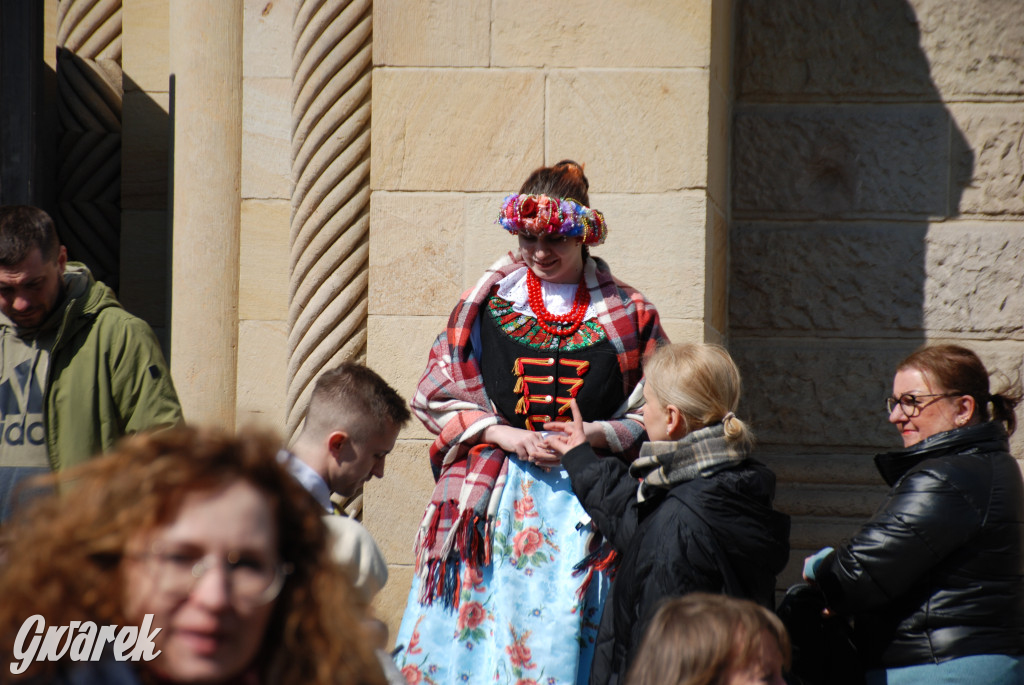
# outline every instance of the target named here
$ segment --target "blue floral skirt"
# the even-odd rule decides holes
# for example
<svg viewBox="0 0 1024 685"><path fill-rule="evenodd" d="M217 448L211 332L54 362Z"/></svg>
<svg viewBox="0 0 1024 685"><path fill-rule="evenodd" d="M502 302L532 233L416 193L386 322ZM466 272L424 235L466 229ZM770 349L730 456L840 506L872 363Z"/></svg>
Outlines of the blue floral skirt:
<svg viewBox="0 0 1024 685"><path fill-rule="evenodd" d="M571 489L568 475L563 469L544 470L510 456L506 483L494 524L492 564L475 571L463 567L459 609L451 611L438 602L426 607L419 605L420 580L415 577L396 644L404 647L395 659L409 683L449 684L466 683L524 685L585 685L588 681L596 634L609 583L603 573L595 573L582 600L577 596L585 577L573 569L587 554L592 530L589 519Z"/></svg>

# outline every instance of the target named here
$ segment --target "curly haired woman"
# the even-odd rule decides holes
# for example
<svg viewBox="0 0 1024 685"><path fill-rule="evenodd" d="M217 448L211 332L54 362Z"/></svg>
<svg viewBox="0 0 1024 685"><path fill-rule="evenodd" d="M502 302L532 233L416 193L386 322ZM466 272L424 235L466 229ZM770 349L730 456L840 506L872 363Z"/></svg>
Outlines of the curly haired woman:
<svg viewBox="0 0 1024 685"><path fill-rule="evenodd" d="M265 683L355 684L376 685L385 682L372 649L360 627L364 609L340 567L332 562L319 506L275 460L279 442L270 436L248 433L235 438L218 432L181 428L128 438L113 452L58 476L64 494L37 500L15 520L0 577L0 660L33 684L146 683L260 684ZM118 661L117 648L96 652L99 662L82 658L88 621L95 626L145 626L156 630L151 646L152 660ZM48 627L68 626L69 649L57 650L58 661L26 659L24 624L38 614Z"/></svg>

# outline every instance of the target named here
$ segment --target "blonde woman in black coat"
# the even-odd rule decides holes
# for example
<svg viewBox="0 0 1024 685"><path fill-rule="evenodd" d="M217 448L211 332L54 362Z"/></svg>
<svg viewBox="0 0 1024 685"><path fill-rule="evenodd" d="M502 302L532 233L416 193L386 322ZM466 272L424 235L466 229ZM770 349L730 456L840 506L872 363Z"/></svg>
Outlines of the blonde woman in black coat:
<svg viewBox="0 0 1024 685"><path fill-rule="evenodd" d="M776 577L788 560L789 517L772 509L776 477L767 467L749 457L752 439L747 426L732 413L739 402L741 375L725 349L709 344L680 344L661 347L646 362L644 422L650 441L642 445L640 456L630 467L616 460L598 458L586 443L579 413L574 407L574 424L546 424L545 428L556 432L547 440L569 474L575 494L620 558L599 629L590 681L591 685L619 684L625 675L646 628L663 599L698 591L729 594L772 607Z"/></svg>

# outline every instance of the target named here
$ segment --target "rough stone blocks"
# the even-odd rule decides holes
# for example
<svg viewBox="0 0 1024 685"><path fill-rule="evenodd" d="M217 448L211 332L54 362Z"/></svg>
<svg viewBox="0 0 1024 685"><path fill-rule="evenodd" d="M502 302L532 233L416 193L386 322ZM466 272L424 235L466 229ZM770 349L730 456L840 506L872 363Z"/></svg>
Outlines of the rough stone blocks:
<svg viewBox="0 0 1024 685"><path fill-rule="evenodd" d="M873 0L851 4L814 0L744 0L738 4L737 63L737 88L741 98L765 99L774 96L795 96L804 99L837 99L850 100L907 98L930 100L1024 95L1024 23L1020 22L1019 0L912 0L908 3Z"/></svg>
<svg viewBox="0 0 1024 685"><path fill-rule="evenodd" d="M766 106L738 105L734 120L733 189L734 212L744 215L814 216L944 216L948 211L947 176L951 143L949 114L942 105L843 106Z"/></svg>
<svg viewBox="0 0 1024 685"><path fill-rule="evenodd" d="M932 76L945 99L990 99L995 97L1024 95L1024 23L1021 19L1022 7L1019 0L913 0L921 30L921 44L930 62Z"/></svg>
<svg viewBox="0 0 1024 685"><path fill-rule="evenodd" d="M761 446L781 446L794 451L848 450L859 448L880 451L900 448L902 444L888 418L883 401L892 391L892 380L897 364L920 345L950 338L908 338L898 340L870 342L850 341L733 339L730 349L740 368L744 379L744 396L739 414L751 423ZM993 391L1000 389L1003 380L1018 378L1021 372L1024 347L1020 342L998 341L981 342L952 339L973 349L979 354L993 376ZM1011 452L1019 455L1024 439L1018 435L1011 443ZM843 473L842 479L847 482L853 475Z"/></svg>
<svg viewBox="0 0 1024 685"><path fill-rule="evenodd" d="M241 222L239 250L239 319L273 320L286 321L288 317L289 269L289 235L290 203L286 200L267 201L243 200L241 208Z"/></svg>
<svg viewBox="0 0 1024 685"><path fill-rule="evenodd" d="M922 301L925 328L936 335L953 334L984 338L1003 338L1024 339L1024 222L989 223L965 221L932 226L927 235L926 278Z"/></svg>
<svg viewBox="0 0 1024 685"><path fill-rule="evenodd" d="M856 334L860 336L910 334L922 328L921 306L925 280L925 223L830 223L807 225L794 223L760 224L738 223L731 235L731 268L730 311L732 331L740 335L797 335L832 336Z"/></svg>
<svg viewBox="0 0 1024 685"><path fill-rule="evenodd" d="M463 211L462 196L454 193L395 193L379 191L371 194L370 213L370 255L369 312L376 315L434 315L446 317L456 302L461 291L463 256Z"/></svg>
<svg viewBox="0 0 1024 685"><path fill-rule="evenodd" d="M744 378L744 395L740 413L754 428L760 445L785 445L791 448L829 447L846 451L851 445L883 449L899 446L887 421L883 399L891 390L892 373L896 363L923 341L900 341L884 344L866 345L858 341L768 341L733 337L730 349Z"/></svg>
<svg viewBox="0 0 1024 685"><path fill-rule="evenodd" d="M684 189L706 188L708 181L708 134L709 88L707 70L553 71L548 78L547 160L553 162L567 157L588 164L587 173L593 190L603 192L659 193Z"/></svg>
<svg viewBox="0 0 1024 685"><path fill-rule="evenodd" d="M511 179L522 179L543 162L544 118L544 78L542 73L508 70L472 70L376 69L373 78L373 124L371 138L371 187L375 190L499 191L507 189Z"/></svg>
<svg viewBox="0 0 1024 685"><path fill-rule="evenodd" d="M491 23L490 4L473 0L418 0L412 3L405 0L374 0L373 5L373 61L374 65L395 66L485 67L489 64Z"/></svg>
<svg viewBox="0 0 1024 685"><path fill-rule="evenodd" d="M986 215L1024 217L1024 103L999 103L954 105L950 108L966 142L955 162L955 185L962 189L962 198L959 203L959 211L965 215Z"/></svg>
<svg viewBox="0 0 1024 685"><path fill-rule="evenodd" d="M733 330L758 334L870 337L902 337L927 329L937 335L1020 337L1024 330L1024 291L1020 266L1024 256L1024 223L1002 223L995 225L965 221L931 225L924 223L832 223L803 226L791 224L739 224L732 235L732 285L730 306Z"/></svg>
<svg viewBox="0 0 1024 685"><path fill-rule="evenodd" d="M289 199L291 195L291 112L290 99L291 83L290 79L270 78L247 78L244 83L243 96L242 149L242 173L241 190L243 198L274 198Z"/></svg>
<svg viewBox="0 0 1024 685"><path fill-rule="evenodd" d="M638 2L624 3L617 0L571 0L555 3L544 0L495 0L494 5L493 36L493 65L498 66L590 67L706 67L709 61L711 34L711 3L707 0L674 0L670 2Z"/></svg>
<svg viewBox="0 0 1024 685"><path fill-rule="evenodd" d="M591 255L605 259L616 277L641 291L658 309L660 316L668 318L700 320L704 317L705 269L706 201L703 192L691 192L654 195L596 195L591 198L592 204L604 213L608 221L609 232L606 244L592 248Z"/></svg>

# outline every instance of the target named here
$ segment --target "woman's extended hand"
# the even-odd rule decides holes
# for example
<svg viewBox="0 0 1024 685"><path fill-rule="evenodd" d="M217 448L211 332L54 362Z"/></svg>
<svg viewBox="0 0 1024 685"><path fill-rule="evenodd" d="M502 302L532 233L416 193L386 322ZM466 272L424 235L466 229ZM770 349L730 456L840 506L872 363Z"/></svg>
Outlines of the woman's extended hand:
<svg viewBox="0 0 1024 685"><path fill-rule="evenodd" d="M582 416L575 399L571 399L570 405L573 419L572 423L560 422L553 422L545 423L544 430L550 432L544 444L560 457L572 449L588 441Z"/></svg>
<svg viewBox="0 0 1024 685"><path fill-rule="evenodd" d="M515 454L521 459L548 468L559 464L558 458L545 443L544 436L540 433L505 425L493 425L488 427L481 433L481 441L493 443L508 453Z"/></svg>

